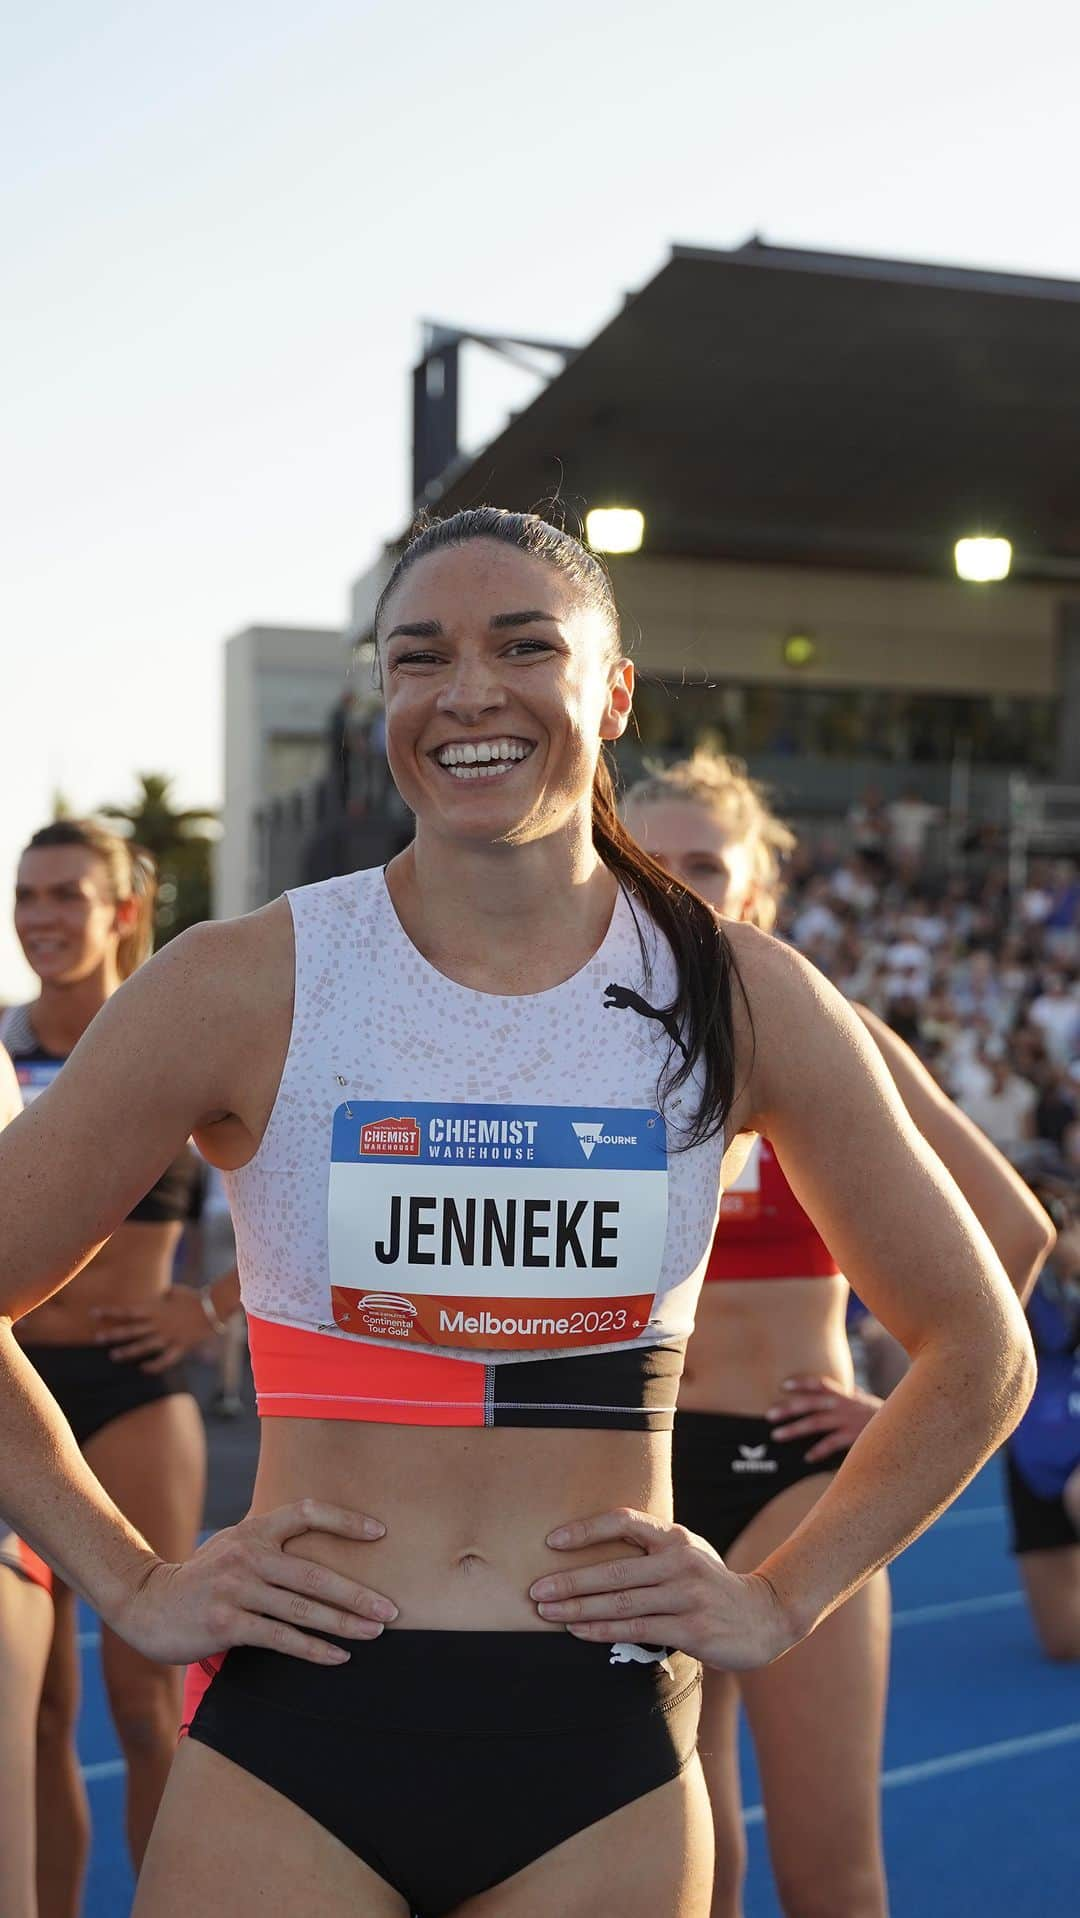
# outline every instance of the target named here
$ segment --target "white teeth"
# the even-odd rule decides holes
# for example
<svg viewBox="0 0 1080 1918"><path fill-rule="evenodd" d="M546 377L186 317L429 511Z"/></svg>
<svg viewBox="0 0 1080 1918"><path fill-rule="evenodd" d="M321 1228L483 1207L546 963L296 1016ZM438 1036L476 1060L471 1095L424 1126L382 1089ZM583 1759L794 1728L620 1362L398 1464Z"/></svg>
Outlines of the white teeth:
<svg viewBox="0 0 1080 1918"><path fill-rule="evenodd" d="M436 754L437 761L446 771L477 767L485 774L492 770L500 771L528 756L533 749L531 742L504 738L471 743L449 744L439 749Z"/></svg>

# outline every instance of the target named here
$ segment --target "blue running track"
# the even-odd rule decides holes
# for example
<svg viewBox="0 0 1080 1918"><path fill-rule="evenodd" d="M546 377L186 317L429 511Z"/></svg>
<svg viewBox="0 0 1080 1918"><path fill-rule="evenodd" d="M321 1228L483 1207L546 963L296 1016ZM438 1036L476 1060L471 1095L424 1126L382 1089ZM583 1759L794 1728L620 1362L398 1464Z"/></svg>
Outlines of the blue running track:
<svg viewBox="0 0 1080 1918"><path fill-rule="evenodd" d="M1080 1911L1080 1824L1077 1783L1080 1778L1080 1668L1049 1665L1038 1653L1007 1547L999 1468L992 1463L956 1504L893 1568L895 1631L884 1779L885 1839L893 1918L1045 1918ZM125 1918L132 1894L121 1829L123 1775L103 1696L92 1617L83 1618L84 1699L79 1743L94 1819L94 1840L84 1918ZM769 1871L752 1754L743 1751L750 1860L745 1918L781 1918Z"/></svg>

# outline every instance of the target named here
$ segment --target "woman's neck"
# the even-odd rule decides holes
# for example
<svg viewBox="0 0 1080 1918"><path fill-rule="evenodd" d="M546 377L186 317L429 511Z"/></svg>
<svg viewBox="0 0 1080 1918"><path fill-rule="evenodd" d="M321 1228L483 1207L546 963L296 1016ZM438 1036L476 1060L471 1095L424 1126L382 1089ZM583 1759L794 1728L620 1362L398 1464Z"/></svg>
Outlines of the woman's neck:
<svg viewBox="0 0 1080 1918"><path fill-rule="evenodd" d="M453 979L491 991L535 992L573 975L601 945L611 920L617 884L594 850L590 834L554 834L523 846L447 846L441 841L429 842L422 833L388 868L387 882L393 904L408 936L427 960Z"/></svg>
<svg viewBox="0 0 1080 1918"><path fill-rule="evenodd" d="M93 972L78 980L67 982L43 982L40 996L31 1009L31 1021L36 1037L47 1052L65 1056L73 1049L105 1002L121 983L113 964L103 961Z"/></svg>

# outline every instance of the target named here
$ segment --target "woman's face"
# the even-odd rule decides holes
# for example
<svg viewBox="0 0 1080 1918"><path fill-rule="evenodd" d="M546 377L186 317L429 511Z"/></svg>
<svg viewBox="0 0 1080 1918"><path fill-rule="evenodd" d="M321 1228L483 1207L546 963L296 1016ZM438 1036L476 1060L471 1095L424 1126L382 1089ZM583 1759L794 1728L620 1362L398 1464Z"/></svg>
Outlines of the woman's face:
<svg viewBox="0 0 1080 1918"><path fill-rule="evenodd" d="M622 814L629 831L662 866L701 895L722 917L737 920L753 918L760 891L753 872L754 856L751 842L732 833L723 820L708 804L688 798L676 797L627 803Z"/></svg>
<svg viewBox="0 0 1080 1918"><path fill-rule="evenodd" d="M479 843L523 844L555 832L590 803L594 770L601 742L621 735L630 710L634 673L629 661L612 661L606 624L553 565L493 540L478 540L423 557L407 570L384 611L379 644L384 676L388 760L398 789L424 829L444 837Z"/></svg>
<svg viewBox="0 0 1080 1918"><path fill-rule="evenodd" d="M21 858L16 879L14 924L28 963L43 982L70 983L88 976L117 951L122 911L112 897L107 867L94 853L80 846L54 846L28 849Z"/></svg>

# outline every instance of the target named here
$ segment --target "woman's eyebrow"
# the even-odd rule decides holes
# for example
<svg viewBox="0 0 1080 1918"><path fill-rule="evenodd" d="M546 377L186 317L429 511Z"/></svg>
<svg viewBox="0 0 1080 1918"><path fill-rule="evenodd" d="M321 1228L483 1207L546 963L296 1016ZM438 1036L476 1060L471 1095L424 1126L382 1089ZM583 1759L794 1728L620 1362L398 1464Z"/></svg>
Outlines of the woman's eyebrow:
<svg viewBox="0 0 1080 1918"><path fill-rule="evenodd" d="M489 630L496 631L537 622L557 623L556 617L537 608L494 615L489 621ZM443 629L439 620L425 620L396 625L387 636L387 643L398 635L417 639L443 637Z"/></svg>

